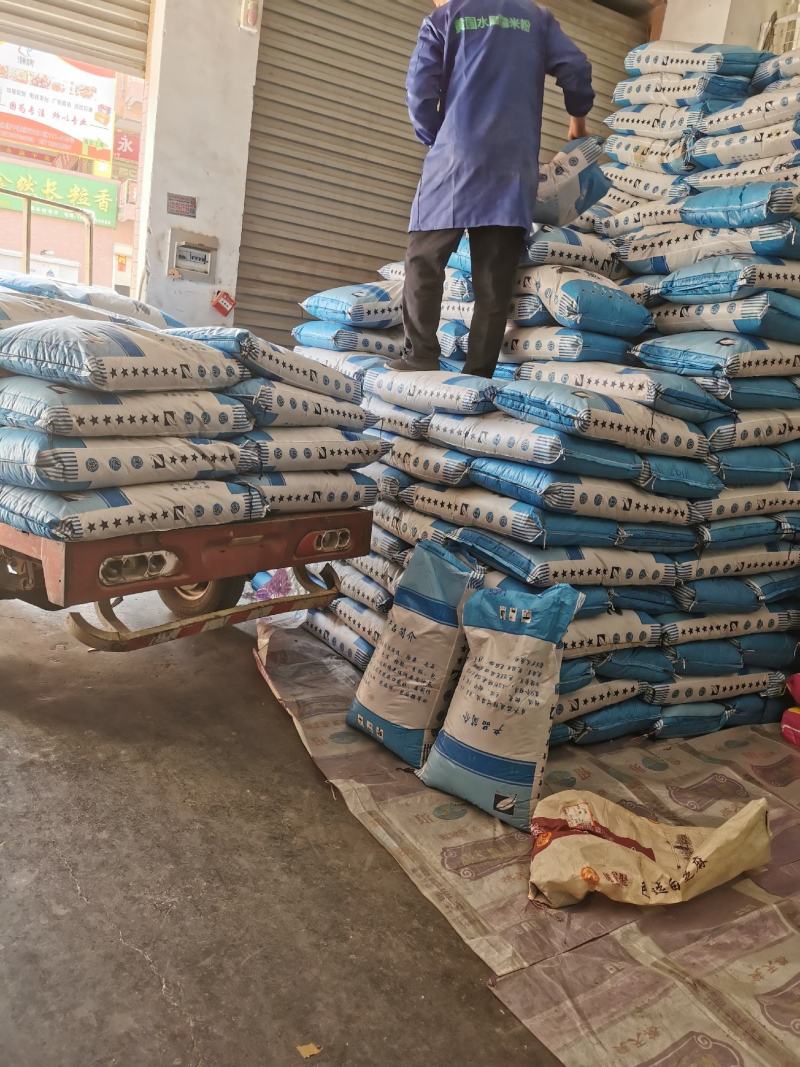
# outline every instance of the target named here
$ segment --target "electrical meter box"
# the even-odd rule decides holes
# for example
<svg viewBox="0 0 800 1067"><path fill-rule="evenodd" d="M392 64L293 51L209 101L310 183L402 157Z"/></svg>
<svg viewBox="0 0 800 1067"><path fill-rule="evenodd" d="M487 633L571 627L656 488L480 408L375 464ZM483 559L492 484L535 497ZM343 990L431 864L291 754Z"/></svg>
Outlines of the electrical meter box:
<svg viewBox="0 0 800 1067"><path fill-rule="evenodd" d="M216 261L219 242L216 237L173 228L170 232L170 240L168 262L168 271L172 276L179 275L185 279L214 283L216 279Z"/></svg>

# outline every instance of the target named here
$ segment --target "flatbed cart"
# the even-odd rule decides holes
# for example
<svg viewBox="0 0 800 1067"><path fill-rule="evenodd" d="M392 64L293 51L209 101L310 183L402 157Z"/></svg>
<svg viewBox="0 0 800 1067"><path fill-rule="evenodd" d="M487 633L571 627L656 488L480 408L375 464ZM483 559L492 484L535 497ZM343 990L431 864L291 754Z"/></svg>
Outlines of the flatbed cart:
<svg viewBox="0 0 800 1067"><path fill-rule="evenodd" d="M372 516L368 509L348 510L280 516L254 522L136 534L103 540L69 543L33 536L0 522L0 599L18 599L48 611L93 604L102 626L91 625L79 612L69 612L68 628L79 641L97 651L126 652L297 609L327 607L337 594L333 569L325 568L321 578L310 578L306 565L364 555L369 553ZM247 580L260 571L291 567L304 591L299 595L237 606ZM155 590L176 618L151 628L131 630L115 615L115 609L125 596Z"/></svg>

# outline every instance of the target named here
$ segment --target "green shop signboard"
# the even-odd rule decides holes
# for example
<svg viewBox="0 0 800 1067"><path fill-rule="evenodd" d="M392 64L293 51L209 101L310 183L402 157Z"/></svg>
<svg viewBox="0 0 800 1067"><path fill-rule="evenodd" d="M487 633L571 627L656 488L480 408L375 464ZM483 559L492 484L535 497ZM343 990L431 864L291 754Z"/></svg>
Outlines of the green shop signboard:
<svg viewBox="0 0 800 1067"><path fill-rule="evenodd" d="M0 160L0 209L22 211L23 200L2 194L2 188L37 196L54 202L52 206L35 203L31 206L34 215L76 220L80 217L69 213L63 208L72 207L90 211L97 225L107 227L116 227L118 211L118 186L114 181L104 180L81 174L49 170Z"/></svg>

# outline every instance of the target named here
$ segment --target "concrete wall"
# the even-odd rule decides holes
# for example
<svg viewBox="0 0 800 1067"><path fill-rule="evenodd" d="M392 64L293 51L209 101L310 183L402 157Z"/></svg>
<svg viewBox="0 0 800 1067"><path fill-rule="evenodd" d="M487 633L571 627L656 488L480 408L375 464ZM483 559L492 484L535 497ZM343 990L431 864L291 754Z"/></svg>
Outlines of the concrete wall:
<svg viewBox="0 0 800 1067"><path fill-rule="evenodd" d="M668 0L667 8L661 35L662 39L696 43L733 43L757 45L761 23L774 9L774 0Z"/></svg>
<svg viewBox="0 0 800 1067"><path fill-rule="evenodd" d="M209 304L217 288L235 292L259 35L239 27L241 0L154 0L144 146L141 172L139 233L137 243L138 275L143 298L191 324L227 323ZM209 283L167 277L170 228L174 227L219 238L216 281ZM185 219L167 214L167 193L197 197L197 219Z"/></svg>

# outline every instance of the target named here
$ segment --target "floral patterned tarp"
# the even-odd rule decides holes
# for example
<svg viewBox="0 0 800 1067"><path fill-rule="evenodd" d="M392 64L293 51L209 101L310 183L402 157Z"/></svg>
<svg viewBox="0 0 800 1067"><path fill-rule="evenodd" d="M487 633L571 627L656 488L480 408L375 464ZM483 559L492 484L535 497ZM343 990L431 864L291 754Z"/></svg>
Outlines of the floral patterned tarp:
<svg viewBox="0 0 800 1067"><path fill-rule="evenodd" d="M594 791L649 818L682 824L717 825L753 798L768 797L774 854L770 865L689 903L668 909L641 909L596 897L570 908L555 911L527 900L530 839L454 798L426 788L406 765L373 741L344 724L360 676L356 670L303 631L277 631L260 624L256 661L274 694L290 714L309 753L353 813L389 851L422 892L493 971L492 989L501 1001L569 1067L773 1067L800 1064L800 752L781 742L778 727L739 728L684 742L624 741L581 749L569 746L553 751L546 771L546 790L576 788Z"/></svg>

